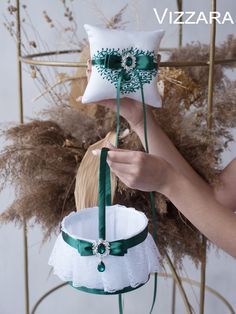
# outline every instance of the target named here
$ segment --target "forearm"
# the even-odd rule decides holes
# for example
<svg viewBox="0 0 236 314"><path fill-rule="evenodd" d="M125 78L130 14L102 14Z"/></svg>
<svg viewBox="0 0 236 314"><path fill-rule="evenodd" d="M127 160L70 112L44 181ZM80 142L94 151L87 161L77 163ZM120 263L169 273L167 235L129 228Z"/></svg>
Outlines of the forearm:
<svg viewBox="0 0 236 314"><path fill-rule="evenodd" d="M236 211L236 195L235 191L236 183L236 158L235 158L228 164L222 172L220 176L220 184L216 187L214 189L214 193L215 197L220 203L229 208L233 211Z"/></svg>
<svg viewBox="0 0 236 314"><path fill-rule="evenodd" d="M204 184L196 184L178 172L170 166L168 171L171 171L171 174L167 175L168 181L163 187L160 192L166 195L171 201L193 225L203 233L208 238L217 245L236 258L236 215L229 209L224 207L218 203L212 194L206 189Z"/></svg>
<svg viewBox="0 0 236 314"><path fill-rule="evenodd" d="M236 181L236 157L222 172L220 178L220 184L213 188L199 176L183 157L176 148L167 136L162 130L159 126L150 110L147 110L147 116L148 136L149 152L154 155L162 158L169 162L173 167L196 185L200 186L204 185L209 192L213 193L217 201L224 206L232 210L232 211L236 211L236 195L235 191ZM139 124L133 126L134 130L138 135L145 147L144 128L142 120Z"/></svg>

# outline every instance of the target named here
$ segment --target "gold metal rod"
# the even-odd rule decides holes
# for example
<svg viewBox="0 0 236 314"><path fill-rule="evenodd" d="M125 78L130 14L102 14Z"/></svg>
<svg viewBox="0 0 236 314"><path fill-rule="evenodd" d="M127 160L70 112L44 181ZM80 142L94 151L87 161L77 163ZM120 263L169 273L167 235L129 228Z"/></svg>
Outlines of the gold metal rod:
<svg viewBox="0 0 236 314"><path fill-rule="evenodd" d="M25 313L28 314L30 313L30 308L29 291L29 279L28 260L28 234L27 236L28 231L27 224L25 220L23 222L23 230L24 248L24 277L25 295Z"/></svg>
<svg viewBox="0 0 236 314"><path fill-rule="evenodd" d="M221 301L223 302L228 309L230 313L231 314L236 314L235 310L233 308L229 302L217 291L210 287L206 285L206 290L212 294ZM45 299L51 294L57 290L64 287L68 286L68 284L67 283L63 283L51 289L42 296L37 302L34 306L32 311L31 314L35 314L37 309L44 299ZM184 277L180 277L181 282L185 282L185 283L199 287L200 287L200 283L198 281L188 278ZM167 278L174 278L172 274L168 273L166 273L160 272L162 273L158 273L158 277Z"/></svg>
<svg viewBox="0 0 236 314"><path fill-rule="evenodd" d="M192 314L192 309L188 299L185 291L182 284L181 279L178 275L174 266L167 252L165 252L165 258L166 256L167 263L171 271L173 278L175 281L179 289L180 294L183 300L186 310L186 311L188 314Z"/></svg>
<svg viewBox="0 0 236 314"><path fill-rule="evenodd" d="M236 314L235 310L233 308L229 302L217 291L210 287L206 285L205 287L207 291L208 291L214 295L223 302L228 309L230 313L231 314ZM200 283L198 281L188 278L184 277L180 277L181 281L192 285L200 287ZM171 274L162 273L158 273L159 278L160 277L167 278L173 278L173 275Z"/></svg>
<svg viewBox="0 0 236 314"><path fill-rule="evenodd" d="M21 59L22 63L24 63L32 65L47 66L64 67L87 67L87 64L83 62L70 62L50 61L36 60L23 57Z"/></svg>
<svg viewBox="0 0 236 314"><path fill-rule="evenodd" d="M20 123L24 123L23 101L23 97L22 80L22 72L21 53L21 27L20 22L21 24L20 17L20 0L16 0L17 12L16 11L17 27L17 58L18 76L18 88L19 106L19 119Z"/></svg>
<svg viewBox="0 0 236 314"><path fill-rule="evenodd" d="M207 245L207 241L206 237L202 235L202 247L203 245L204 252L201 263L201 273L200 290L200 305L199 312L200 314L204 314L205 297L206 281L206 263Z"/></svg>
<svg viewBox="0 0 236 314"><path fill-rule="evenodd" d="M40 53L31 54L24 56L20 56L20 61L23 63L34 65L46 66L69 67L85 67L88 65L84 62L75 62L55 61L49 61L40 59L40 60L36 58L43 58L49 56L56 56L66 54L71 54L75 53L79 54L82 50L62 50L60 51L52 51ZM198 66L207 66L211 65L209 60L204 60L206 61L173 61L161 62L161 66L168 67L177 67ZM236 58L231 58L233 59L221 59L215 60L215 64L231 64L235 63L236 66ZM174 49L170 48L163 48L159 50L162 51L171 51Z"/></svg>
<svg viewBox="0 0 236 314"><path fill-rule="evenodd" d="M211 24L210 43L210 50L209 67L208 90L208 104L207 125L209 130L211 130L212 126L212 115L213 105L214 83L214 77L215 57L215 53L216 31L216 20L213 20L213 23ZM204 250L204 255L202 259L201 266L201 275L200 298L200 307L199 312L200 314L204 314L205 296L206 271L206 264L207 244L207 240L203 235L202 237L202 242ZM211 0L211 10L212 12L216 12L217 6L217 1L215 0Z"/></svg>
<svg viewBox="0 0 236 314"><path fill-rule="evenodd" d="M33 308L31 314L35 314L35 313L37 309L44 299L48 297L51 294L57 290L63 287L68 286L68 283L64 283L62 284L61 284L51 289L42 296L37 302Z"/></svg>
<svg viewBox="0 0 236 314"><path fill-rule="evenodd" d="M17 10L16 14L17 36L17 58L18 80L18 87L19 109L19 120L21 124L24 123L24 118L23 97L23 88L22 77L21 46L21 26L20 5L20 0L16 0L16 4ZM23 220L23 234L24 256L24 282L25 304L25 313L28 314L30 313L29 304L29 278L28 273L29 275L28 268L28 247L27 228L27 224L25 220Z"/></svg>
<svg viewBox="0 0 236 314"><path fill-rule="evenodd" d="M212 114L213 106L214 84L214 68L216 63L215 60L215 53L216 31L216 20L213 20L213 22L211 26L210 41L210 50L209 67L208 90L208 104L207 125L209 130L211 130L212 126ZM206 264L207 244L207 240L203 235L202 238L202 242L204 250L204 255L201 264L201 276L200 299L200 309L199 313L204 314L205 296L205 292L206 270ZM215 0L211 0L211 10L212 12L216 12L217 6L217 1Z"/></svg>
<svg viewBox="0 0 236 314"><path fill-rule="evenodd" d="M181 15L181 17L179 27L179 33L178 44L179 48L181 48L183 43L183 23L182 25L183 19ZM178 11L181 12L183 11L183 1L181 0L177 0L177 3Z"/></svg>
<svg viewBox="0 0 236 314"><path fill-rule="evenodd" d="M174 314L175 314L176 310L175 312L176 308L176 283L174 279L173 278L172 285L172 300L171 313Z"/></svg>
<svg viewBox="0 0 236 314"><path fill-rule="evenodd" d="M75 62L51 61L37 60L31 59L27 57L21 57L20 60L24 63L32 65L46 66L65 67L87 67L87 64L84 62ZM162 67L182 67L197 66L195 67L202 66L209 66L210 62L211 61L208 60L204 61L173 61L161 62L160 65ZM215 60L215 64L231 64L235 63L236 65L236 59L228 59L224 60L222 59L218 59L220 60Z"/></svg>
<svg viewBox="0 0 236 314"><path fill-rule="evenodd" d="M208 89L208 128L211 129L212 127L212 114L213 104L214 84L214 74L215 56L215 52L216 32L216 21L214 18L212 25L211 24L210 44L210 51L209 70ZM216 0L212 0L211 11L215 12L216 10Z"/></svg>
<svg viewBox="0 0 236 314"><path fill-rule="evenodd" d="M172 61L162 62L161 61L160 66L165 67L187 67L191 66L192 67L197 66L195 67L202 66L209 66L210 62L211 61L207 60L205 61ZM227 64L231 64L235 63L235 67L236 65L236 59L228 59L222 60L224 59L218 59L220 60L215 60L214 64L218 64L216 65L223 64L221 65Z"/></svg>
<svg viewBox="0 0 236 314"><path fill-rule="evenodd" d="M76 54L78 54L82 52L80 49L74 49L68 50L68 49L66 50L59 50L43 52L38 53L30 54L24 57L29 58L33 58L49 56L54 55L72 54L78 53Z"/></svg>

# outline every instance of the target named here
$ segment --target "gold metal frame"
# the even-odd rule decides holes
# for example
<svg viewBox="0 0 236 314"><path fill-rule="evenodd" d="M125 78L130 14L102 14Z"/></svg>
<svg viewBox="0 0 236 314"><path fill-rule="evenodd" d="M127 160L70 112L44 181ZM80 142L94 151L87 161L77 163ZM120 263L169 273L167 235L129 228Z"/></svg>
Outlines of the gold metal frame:
<svg viewBox="0 0 236 314"><path fill-rule="evenodd" d="M20 57L19 60L23 63L31 65L45 66L58 67L77 67L75 68L82 67L87 67L87 64L83 62L76 62L54 61L47 61L43 60L44 57L60 55L67 54L78 53L82 52L79 50L64 50L60 51L54 51L50 52L42 53L31 54L23 57ZM191 66L195 67L204 66L208 66L212 63L209 59L204 61L173 61L161 62L160 65L162 67L187 67ZM227 64L236 63L236 58L234 59L215 59L214 62L215 65L220 64ZM159 50L162 51L170 51L174 49L168 48L163 48ZM41 58L42 59L37 59L37 58Z"/></svg>
<svg viewBox="0 0 236 314"><path fill-rule="evenodd" d="M205 287L206 291L207 291L222 301L226 307L229 311L229 314L236 314L236 313L231 305L219 292L212 288L206 285ZM63 283L53 288L44 294L37 302L32 310L31 314L35 314L37 310L40 305L49 295L58 290L64 287L68 286L68 284L67 283ZM200 283L194 280L184 277L180 277L180 278L183 283L190 284L194 286L200 287ZM171 279L174 281L175 281L172 274L160 273L159 272L158 276L164 278ZM173 306L172 304L172 308L173 310Z"/></svg>
<svg viewBox="0 0 236 314"><path fill-rule="evenodd" d="M19 122L24 123L23 91L22 70L22 63L38 66L75 67L86 67L86 63L80 62L48 61L42 59L49 56L75 53L79 53L81 50L68 50L40 53L22 56L21 47L21 14L20 0L16 0L17 14L16 13L17 36L17 54L18 76L19 113ZM184 301L187 313L191 314L192 310L181 282L189 283L200 287L200 305L199 314L204 314L205 290L208 290L221 300L228 308L231 314L236 314L232 307L225 298L216 291L205 285L206 269L206 254L207 240L203 235L202 239L205 250L205 255L201 263L201 270L200 283L187 278L179 277L175 270L175 268L167 254L166 255L167 262L171 271L171 274L159 274L159 276L167 277L173 279L172 300L172 314L175 314L176 284L177 285ZM212 125L213 96L214 88L214 66L217 64L226 64L235 63L236 59L216 60L215 57L216 20L214 20L211 27L210 44L210 56L209 60L188 62L182 61L161 62L160 66L165 67L177 67L200 66L209 66L208 94L208 128L211 129ZM25 314L35 314L38 307L44 299L57 290L67 285L66 283L56 286L44 294L35 304L31 312L30 311L29 282L28 253L28 246L27 225L24 220L23 225L24 257L24 273L25 303ZM182 47L183 31L182 24L179 28L179 47ZM182 11L183 5L183 0L177 0L178 11ZM211 10L216 11L216 0L211 0ZM172 49L161 49L166 51Z"/></svg>

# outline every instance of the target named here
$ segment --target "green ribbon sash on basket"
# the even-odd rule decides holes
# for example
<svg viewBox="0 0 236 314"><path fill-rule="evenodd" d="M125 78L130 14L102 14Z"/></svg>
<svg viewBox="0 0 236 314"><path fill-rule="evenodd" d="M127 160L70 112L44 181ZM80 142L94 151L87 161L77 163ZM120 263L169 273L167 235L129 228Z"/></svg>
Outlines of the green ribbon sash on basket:
<svg viewBox="0 0 236 314"><path fill-rule="evenodd" d="M131 238L125 240L121 240L110 242L109 243L108 241L110 250L109 255L118 256L123 256L127 253L129 248L133 247L141 243L146 239L148 232L148 227L146 227L142 232L135 236ZM70 236L66 233L62 231L62 236L64 241L72 247L78 250L79 254L82 256L89 256L94 255L94 251L93 249L94 243L92 242L76 239Z"/></svg>

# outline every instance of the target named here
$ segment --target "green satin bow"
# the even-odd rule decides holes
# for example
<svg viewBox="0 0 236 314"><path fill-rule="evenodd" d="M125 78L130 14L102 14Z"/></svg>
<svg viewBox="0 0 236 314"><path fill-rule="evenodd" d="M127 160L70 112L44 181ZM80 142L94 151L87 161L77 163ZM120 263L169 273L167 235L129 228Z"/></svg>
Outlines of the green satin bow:
<svg viewBox="0 0 236 314"><path fill-rule="evenodd" d="M122 56L118 55L108 54L103 58L94 58L92 61L92 65L96 65L103 66L110 69L115 70L123 69L122 62ZM152 56L146 55L140 55L135 57L136 61L136 65L135 68L139 70L150 70L157 69L157 64Z"/></svg>
<svg viewBox="0 0 236 314"><path fill-rule="evenodd" d="M148 232L148 227L146 227L142 232L135 236L128 239L109 242L110 249L110 253L108 254L115 256L123 256L127 253L128 249L137 245L144 241L146 239ZM91 242L83 240L73 238L63 231L62 232L62 236L64 241L72 247L76 249L77 249L81 256L90 256L94 254L93 251L93 242Z"/></svg>

